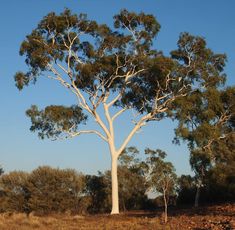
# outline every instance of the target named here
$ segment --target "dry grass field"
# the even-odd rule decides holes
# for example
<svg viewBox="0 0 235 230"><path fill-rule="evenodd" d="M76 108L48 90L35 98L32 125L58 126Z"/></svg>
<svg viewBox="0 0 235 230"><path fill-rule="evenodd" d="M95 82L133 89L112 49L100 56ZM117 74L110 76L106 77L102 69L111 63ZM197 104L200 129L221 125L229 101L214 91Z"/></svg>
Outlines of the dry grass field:
<svg viewBox="0 0 235 230"><path fill-rule="evenodd" d="M189 209L171 210L169 217L169 221L167 224L163 224L161 216L161 212L129 212L121 214L117 216L103 215L93 215L81 216L61 215L39 216L31 215L27 216L24 214L16 214L6 213L0 215L0 230L30 230L32 229L49 230L120 230L124 229L129 230L172 230L182 230L186 229L203 230L230 230L235 229L235 205L230 204L228 205L222 205L199 208L200 209Z"/></svg>

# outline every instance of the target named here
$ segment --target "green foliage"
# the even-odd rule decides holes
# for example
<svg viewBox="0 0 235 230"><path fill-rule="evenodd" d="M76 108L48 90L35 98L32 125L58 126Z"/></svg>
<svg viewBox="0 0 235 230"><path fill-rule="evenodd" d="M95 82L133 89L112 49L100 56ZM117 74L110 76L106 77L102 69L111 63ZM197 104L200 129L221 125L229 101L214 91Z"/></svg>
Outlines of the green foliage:
<svg viewBox="0 0 235 230"><path fill-rule="evenodd" d="M110 93L121 93L120 99L116 101L115 106L133 108L142 113L151 113L151 119L161 119L167 115L172 115L173 106L172 101L183 95L194 95L194 89L204 87L214 87L223 82L225 77L223 70L226 59L225 55L215 54L207 47L204 38L193 36L187 33L181 33L178 43L178 49L172 52L170 57L166 57L159 51L152 48L153 41L161 27L154 16L143 13L130 12L124 9L114 16L114 27L112 28L88 19L85 14L76 15L67 9L58 15L53 12L46 15L34 30L26 38L22 43L20 49L20 55L24 56L29 69L27 73L18 72L15 76L16 85L20 90L31 82L35 83L38 77L44 73L51 75L62 84L73 92L80 90L91 98L96 97L97 101L96 107ZM53 129L57 130L57 122L53 120ZM64 72L66 78L62 77L58 68ZM54 135L41 135L43 131L38 135L51 137ZM45 127L41 126L37 131ZM52 125L52 119L49 124Z"/></svg>
<svg viewBox="0 0 235 230"><path fill-rule="evenodd" d="M152 46L152 41L160 30L160 25L157 21L155 17L152 15L148 15L144 13L137 14L134 12L128 12L128 11L124 9L125 10L121 10L119 14L114 16L114 27L118 29L121 28L121 29L130 31L134 37L134 41L132 41L132 47L138 51L139 53L143 53L144 52L149 51L151 44Z"/></svg>
<svg viewBox="0 0 235 230"><path fill-rule="evenodd" d="M128 147L127 149L126 147L118 159L118 161L120 166L124 166L128 168L135 167L136 167L136 166L140 161L141 160L137 158L137 156L139 153L138 149L135 147Z"/></svg>
<svg viewBox="0 0 235 230"><path fill-rule="evenodd" d="M211 163L211 159L209 154L204 151L202 151L198 149L194 150L193 150L190 155L190 164L195 174L195 179L202 181L199 183L203 183L203 181L205 178L208 171L212 166Z"/></svg>
<svg viewBox="0 0 235 230"><path fill-rule="evenodd" d="M230 168L230 164L234 159L234 133L235 99L235 87L228 87L219 91L215 85L209 85L189 96L176 102L178 107L176 117L179 121L179 125L176 131L177 138L187 141L190 151L190 163L192 168L195 173L194 182L194 186L190 188L181 188L179 195L179 200L189 202L187 195L191 193L197 188L197 192L193 195L200 194L200 202L217 201L226 201L226 197L232 197L233 192L225 192L226 191L231 191L231 185L225 180L220 180L220 176L225 177L225 178L230 176L229 170L225 170L223 175L218 171L222 168ZM216 180L212 177L218 173L218 177ZM215 196L213 191L221 191L215 194L221 194Z"/></svg>
<svg viewBox="0 0 235 230"><path fill-rule="evenodd" d="M151 184L153 184L156 190L156 191L161 192L165 185L165 181L166 183L169 179L169 183L173 185L172 189L174 188L174 184L176 179L176 176L174 167L171 162L165 162L164 160L167 154L163 151L158 149L155 151L150 149L146 149L145 152L148 156L146 160L148 167L149 171L150 169Z"/></svg>
<svg viewBox="0 0 235 230"><path fill-rule="evenodd" d="M224 191L231 187L226 181L220 183L212 178L212 174L222 167L230 168L230 164L234 161L235 152L234 151L234 138L235 94L235 87L230 87L220 90L213 85L212 86L208 85L200 90L198 90L190 95L177 101L177 108L176 117L179 121L179 125L176 131L176 140L182 139L188 142L188 144L190 151L190 163L192 168L195 173L195 185L201 192L201 201L210 200L219 200L212 195L213 192L212 187L221 191L220 194L225 194ZM224 178L230 175L229 171L224 170ZM194 188L192 188L187 190L190 194ZM186 196L182 193L188 193L181 191L180 196ZM219 197L222 201L227 199ZM231 197L231 193L227 196Z"/></svg>
<svg viewBox="0 0 235 230"><path fill-rule="evenodd" d="M87 116L82 113L82 109L80 107L76 106L67 107L63 106L56 106L54 105L48 106L43 110L39 111L37 107L38 106L33 105L31 108L26 111L27 116L31 118L32 125L30 129L30 130L34 132L37 131L39 132L39 137L43 139L45 137L58 137L64 132L69 131L73 131L77 130L79 124L83 123L87 120Z"/></svg>
<svg viewBox="0 0 235 230"><path fill-rule="evenodd" d="M4 172L4 171L2 167L0 165L0 177Z"/></svg>
<svg viewBox="0 0 235 230"><path fill-rule="evenodd" d="M140 170L136 169L130 169L124 166L120 166L119 168L118 166L119 184L119 192L120 206L123 211L129 210L133 210L142 209L145 201L147 200L146 192L147 190L146 182L144 176L139 173Z"/></svg>
<svg viewBox="0 0 235 230"><path fill-rule="evenodd" d="M231 202L235 201L235 177L234 173L235 169L235 165L234 161L229 164L218 164L213 168L209 171L209 175L207 179L207 185L206 189L205 194L206 197L209 202L216 202L214 201L221 202Z"/></svg>
<svg viewBox="0 0 235 230"><path fill-rule="evenodd" d="M16 87L20 90L22 90L24 86L27 86L29 84L30 80L31 79L27 76L28 75L23 73L23 72L18 72L16 73L14 79L15 77Z"/></svg>
<svg viewBox="0 0 235 230"><path fill-rule="evenodd" d="M144 207L144 203L146 202L147 198L146 193L147 189L147 185L142 165L143 164L137 156L140 152L134 147L129 147L124 150L122 154L118 159L119 163L118 169L119 181L119 194L121 206L121 209L125 211L126 210L140 209Z"/></svg>
<svg viewBox="0 0 235 230"><path fill-rule="evenodd" d="M166 154L164 151L158 149L156 150L152 150L147 148L145 151L146 156L147 154L146 163L146 167L145 169L149 184L149 188L153 191L154 191L163 195L165 194L167 200L168 200L170 196L174 196L176 191L177 175L176 177L175 169L171 162L168 162L164 161Z"/></svg>
<svg viewBox="0 0 235 230"><path fill-rule="evenodd" d="M179 121L179 125L176 131L176 136L184 140L188 141L190 149L200 148L212 153L216 154L216 151L213 151L214 146L216 146L216 143L222 142L234 133L234 125L233 123L235 111L235 87L229 87L223 90L219 90L211 87L201 91L197 91L190 95L176 102L178 107L177 110L176 117Z"/></svg>
<svg viewBox="0 0 235 230"><path fill-rule="evenodd" d="M177 204L180 205L192 205L194 202L194 200L196 192L195 178L189 175L181 175L178 179L178 184L177 193L178 195L177 200Z"/></svg>
<svg viewBox="0 0 235 230"><path fill-rule="evenodd" d="M183 204L192 204L196 193L196 187L200 186L200 202L202 203L229 202L234 201L235 194L234 193L235 183L234 176L235 164L234 166L235 158L235 153L234 149L235 138L234 133L232 133L222 140L216 141L213 145L213 154L215 157L213 161L212 161L210 156L207 152L196 149L191 152L190 162L195 174L193 178L189 176L180 178L178 196L178 203ZM188 183L185 182L188 177Z"/></svg>
<svg viewBox="0 0 235 230"><path fill-rule="evenodd" d="M30 210L42 213L60 212L64 212L68 210L75 212L78 206L79 208L79 203L85 185L83 175L77 173L73 170L66 169L66 170L55 169L45 166L44 167L40 167L33 171L32 172L29 177L27 187L29 191L30 195L29 204Z"/></svg>
<svg viewBox="0 0 235 230"><path fill-rule="evenodd" d="M84 176L72 170L68 169L65 170L55 169L45 166L36 169L30 173L20 172L15 171L1 176L0 180L1 194L0 198L1 204L1 211L22 212L30 213L31 211L42 214L45 213L70 211L75 213L82 212L86 212L86 202L83 198L83 192L85 185Z"/></svg>
<svg viewBox="0 0 235 230"><path fill-rule="evenodd" d="M198 79L201 87L198 87L186 96L178 99L174 102L175 111L174 116L179 122L178 128L176 130L176 142L180 139L188 141L189 147L191 150L195 148L203 148L215 140L219 139L221 135L225 133L227 128L225 128L230 122L231 118L227 116L234 116L234 98L235 94L234 87L230 87L219 91L218 86L222 86L225 81L225 75L223 72L226 59L226 55L214 54L210 49L206 48L206 41L202 38L198 37L194 37L186 33L180 35L180 38L178 44L178 50L172 52L172 57L175 58L183 63L187 66L184 70L188 71L185 74L194 76L192 80ZM195 68L193 69L189 66L193 65Z"/></svg>
<svg viewBox="0 0 235 230"><path fill-rule="evenodd" d="M175 197L176 195L176 190L177 176L175 172L175 169L171 162L165 162L164 160L166 156L166 153L160 149L154 150L147 148L144 153L148 155L146 159L145 167L147 180L148 180L149 186L150 191L152 191L156 192L161 195L162 201L163 199L164 209L164 220L165 224L167 221L168 211L168 205L171 197ZM157 197L156 200L158 200ZM156 202L159 203L159 201Z"/></svg>
<svg viewBox="0 0 235 230"><path fill-rule="evenodd" d="M139 35L139 39L141 39L145 38L145 40L150 40L156 36L157 32L159 32L160 28L160 26L153 15L146 15L145 13L141 13L137 15L135 12L128 12L128 11L124 9L125 10L121 10L119 14L114 16L115 22L114 20L114 24L115 28L120 28L124 29L128 28L129 30L133 30L137 28L139 28L136 33ZM148 32L148 34L144 33L144 31Z"/></svg>
<svg viewBox="0 0 235 230"><path fill-rule="evenodd" d="M235 161L235 145L234 147L235 139L235 134L233 131L232 133L231 133L224 138L214 143L213 148L213 153L215 157L215 163L218 164L230 165L231 163Z"/></svg>
<svg viewBox="0 0 235 230"><path fill-rule="evenodd" d="M228 163L218 163L206 171L206 175L202 176L203 181L203 185L200 189L200 203L203 204L222 202L233 202L235 195L235 181L234 172L235 168L234 161ZM180 205L191 205L194 203L197 187L199 177L197 175L193 177L188 175L183 175L179 178L178 187L178 194L177 203Z"/></svg>
<svg viewBox="0 0 235 230"><path fill-rule="evenodd" d="M179 63L180 73L187 76L190 76L189 81L197 81L198 79L200 85L207 88L210 87L215 87L220 84L224 82L225 78L225 74L223 72L226 60L226 54L215 54L213 51L206 47L206 42L204 38L196 36L193 36L188 33L181 33L180 37L178 41L178 49L171 52L172 57L180 62Z"/></svg>
<svg viewBox="0 0 235 230"><path fill-rule="evenodd" d="M85 194L91 199L90 204L87 209L91 213L105 212L109 211L111 202L109 196L109 192L111 188L111 180L110 175L99 173L99 175L98 176L92 175L86 175L85 180L86 185L85 190Z"/></svg>

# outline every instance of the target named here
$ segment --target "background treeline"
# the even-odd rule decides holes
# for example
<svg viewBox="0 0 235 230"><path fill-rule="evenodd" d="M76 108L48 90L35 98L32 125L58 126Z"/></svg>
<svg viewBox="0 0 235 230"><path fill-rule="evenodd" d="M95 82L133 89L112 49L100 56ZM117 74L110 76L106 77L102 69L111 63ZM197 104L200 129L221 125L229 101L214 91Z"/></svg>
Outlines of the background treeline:
<svg viewBox="0 0 235 230"><path fill-rule="evenodd" d="M177 177L173 165L165 160L166 155L164 151L147 149L145 151L145 159L141 160L137 157L139 152L136 148L132 147L125 150L119 160L118 172L119 178L119 188L120 208L122 211L144 209L155 209L164 205L164 201L168 205L194 205L196 197L199 201L199 204L235 201L235 161L225 160L212 165L204 170L203 178L199 178L195 172L195 176L185 175ZM109 212L111 205L111 180L110 171L100 172L96 175L85 175L74 170L70 169L64 169L52 168L48 166L44 166L36 169L29 173L21 171L15 171L5 174L1 168L0 187L0 212L23 212L27 213L34 212L40 214L60 212L68 212L76 214L93 213ZM157 194L157 198L151 200L148 195L153 193ZM200 186L197 185L200 180ZM193 163L192 158L190 163Z"/></svg>

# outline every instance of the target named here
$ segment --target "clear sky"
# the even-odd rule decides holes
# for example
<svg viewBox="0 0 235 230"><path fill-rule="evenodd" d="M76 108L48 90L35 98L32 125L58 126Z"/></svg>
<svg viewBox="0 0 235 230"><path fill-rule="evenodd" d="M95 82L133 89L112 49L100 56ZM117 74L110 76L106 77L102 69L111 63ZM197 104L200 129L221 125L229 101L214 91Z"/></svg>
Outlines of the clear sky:
<svg viewBox="0 0 235 230"><path fill-rule="evenodd" d="M161 25L161 30L154 46L159 50L163 50L165 54L176 48L176 43L180 32L186 31L192 34L205 37L210 48L219 53L226 53L228 57L226 72L228 76L228 85L234 85L235 49L235 0L229 0L224 1L218 0L145 0L64 0L2 0L0 4L0 26L1 30L0 43L0 130L0 163L7 172L14 170L22 170L29 171L41 165L49 165L53 167L68 168L73 168L79 171L92 174L108 169L110 165L110 158L106 144L94 136L88 135L79 137L72 140L60 141L41 140L34 134L29 131L30 122L25 115L25 110L33 104L43 107L50 104L72 104L74 100L63 88L47 80L41 80L34 86L28 87L20 93L15 86L13 77L17 70L26 70L23 58L18 55L20 45L23 40L46 14L52 11L59 13L66 7L70 8L74 13L87 13L89 18L94 19L101 23L112 24L112 16L124 8L132 11L150 13L156 16ZM130 144L135 146L143 151L145 147L164 149L168 154L168 160L174 164L178 174L190 173L190 167L188 161L189 154L186 145L177 146L172 144L174 124L170 121L166 120L159 123L153 123L134 137ZM126 127L125 119L121 119L117 129L117 136L121 139Z"/></svg>

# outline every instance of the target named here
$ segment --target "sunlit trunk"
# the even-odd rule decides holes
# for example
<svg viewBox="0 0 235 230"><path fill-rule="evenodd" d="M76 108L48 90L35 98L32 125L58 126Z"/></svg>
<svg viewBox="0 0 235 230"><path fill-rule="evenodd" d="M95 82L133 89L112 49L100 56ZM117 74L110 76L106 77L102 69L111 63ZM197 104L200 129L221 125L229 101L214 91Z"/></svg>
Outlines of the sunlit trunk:
<svg viewBox="0 0 235 230"><path fill-rule="evenodd" d="M130 132L129 134L124 140L119 149L115 149L115 142L113 122L116 117L126 110L121 110L111 117L109 111L109 107L115 103L119 98L120 94L118 97L114 98L115 99L107 104L106 102L108 97L108 96L104 98L104 108L105 116L109 125L108 129L96 113L96 119L97 121L103 129L107 136L107 140L109 147L112 160L111 161L111 169L112 191L112 209L111 214L119 214L119 202L118 185L117 164L118 158L125 148L135 133L145 124L144 121L150 116L148 115L143 116L140 120L133 128Z"/></svg>
<svg viewBox="0 0 235 230"><path fill-rule="evenodd" d="M164 221L166 224L168 220L168 216L167 211L168 213L167 207L167 203L166 192L164 189L164 195L163 193L164 199L164 204L165 208L164 215Z"/></svg>
<svg viewBox="0 0 235 230"><path fill-rule="evenodd" d="M117 168L117 158L116 156L112 156L112 162L111 171L112 187L112 209L111 214L119 214L119 202L118 185Z"/></svg>

